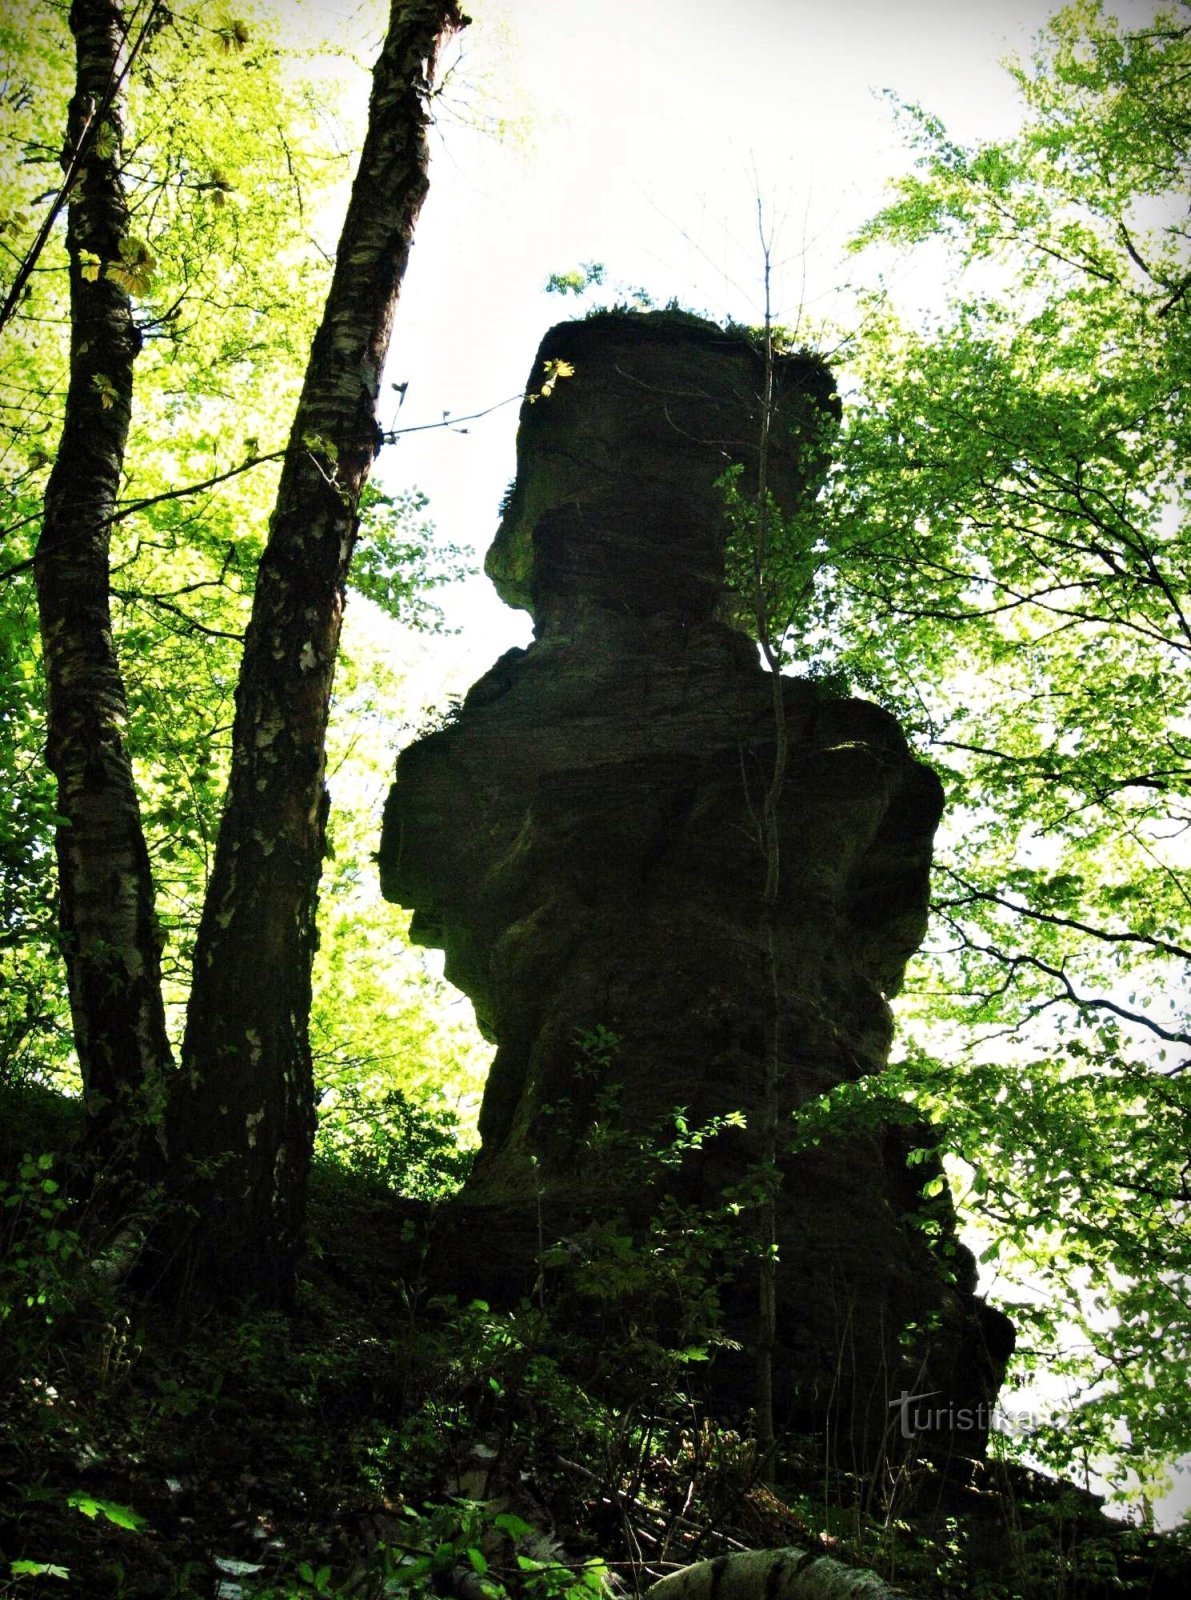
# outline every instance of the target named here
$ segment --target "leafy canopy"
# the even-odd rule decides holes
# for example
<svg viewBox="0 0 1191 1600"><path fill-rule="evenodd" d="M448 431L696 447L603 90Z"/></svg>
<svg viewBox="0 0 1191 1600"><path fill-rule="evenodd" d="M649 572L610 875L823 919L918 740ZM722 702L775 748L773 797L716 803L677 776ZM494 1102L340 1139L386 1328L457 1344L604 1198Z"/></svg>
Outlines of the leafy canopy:
<svg viewBox="0 0 1191 1600"><path fill-rule="evenodd" d="M241 643L284 444L326 290L357 130L341 128L341 114L362 114L364 73L326 43L305 54L283 48L276 19L250 8L213 15L185 6L160 12L129 77L123 175L130 224L117 259L88 269L117 276L132 296L142 340L121 503L112 531L112 616L128 698L129 736L153 867L171 1020L180 1028L192 950L222 804ZM370 488L366 494L332 740L338 859L329 865L314 1021L319 1077L325 1093L322 1151L397 1184L395 1151L453 1145L453 1107L469 1112L483 1050L463 1023L438 1023L440 986L381 921L378 891L368 900L377 798L405 688L375 618L432 631L442 623L428 591L459 571L459 553L438 541L421 493ZM70 331L63 217L58 217L0 340L0 529L0 1082L50 1076L69 1085L75 1073L53 898L54 788L44 768L44 696L31 568L47 474L61 430ZM61 181L60 153L72 80L73 45L62 8L48 0L23 0L0 18L0 299L17 277ZM380 1134L343 1107L389 1107Z"/></svg>
<svg viewBox="0 0 1191 1600"><path fill-rule="evenodd" d="M817 505L773 539L774 580L794 621L785 639L789 659L891 704L949 788L937 867L935 933L899 1008L910 1029L905 1062L875 1094L908 1094L964 1160L957 1170L963 1208L1001 1269L991 1290L1018 1320L1023 1367L1066 1381L1071 1407L1034 1430L1030 1445L1056 1466L1110 1454L1122 1482L1191 1449L1188 1149L1191 1145L1191 1016L1188 851L1191 732L1184 692L1191 659L1191 522L1187 480L1191 299L1187 185L1191 130L1191 7L1160 10L1147 25L1119 25L1094 0L1080 0L1051 20L1030 63L1012 67L1027 113L1013 139L963 147L926 110L901 106L917 165L855 242L870 262L904 249L947 261L951 275L944 309L917 315L880 287L864 296L862 321L836 357L847 404L834 470Z"/></svg>

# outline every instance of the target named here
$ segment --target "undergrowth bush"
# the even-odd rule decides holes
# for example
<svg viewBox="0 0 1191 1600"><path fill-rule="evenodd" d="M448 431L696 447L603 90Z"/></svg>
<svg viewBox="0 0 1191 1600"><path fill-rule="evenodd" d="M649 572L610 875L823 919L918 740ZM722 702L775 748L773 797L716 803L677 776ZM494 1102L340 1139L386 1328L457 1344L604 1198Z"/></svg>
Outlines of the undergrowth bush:
<svg viewBox="0 0 1191 1600"><path fill-rule="evenodd" d="M374 1095L350 1083L339 1083L320 1112L316 1151L317 1157L393 1194L434 1201L458 1190L472 1165L473 1152L460 1146L460 1120L447 1105L414 1100L400 1089L391 1088Z"/></svg>

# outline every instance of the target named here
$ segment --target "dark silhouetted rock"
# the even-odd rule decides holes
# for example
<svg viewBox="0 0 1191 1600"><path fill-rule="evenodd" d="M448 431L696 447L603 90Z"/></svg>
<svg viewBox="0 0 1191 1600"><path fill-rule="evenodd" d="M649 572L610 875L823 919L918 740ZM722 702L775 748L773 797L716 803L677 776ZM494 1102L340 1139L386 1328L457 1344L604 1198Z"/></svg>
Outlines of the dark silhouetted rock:
<svg viewBox="0 0 1191 1600"><path fill-rule="evenodd" d="M641 1239L664 1194L725 1219L724 1199L758 1161L765 1021L776 1004L783 1114L885 1065L893 1028L888 1002L926 928L930 853L943 799L936 775L912 757L895 719L874 704L829 698L811 681L782 680L790 759L781 799L781 883L775 937L777 996L764 953L758 812L774 759L773 689L752 641L724 623L724 520L717 480L734 463L755 477L763 364L750 342L706 323L664 315L609 315L553 328L538 354L531 393L559 360L575 369L522 409L517 481L487 566L503 597L534 612L535 644L506 654L472 689L456 722L404 751L389 800L380 859L385 896L414 910L413 937L446 950L447 976L473 999L481 1026L499 1045L480 1116L483 1144L452 1243L468 1291L511 1301L534 1285L542 1243L581 1255L595 1221ZM898 1393L930 1391L935 1434L949 1433L948 1408L986 1406L994 1397L1013 1336L1005 1319L983 1307L945 1195L923 1205L919 1186L937 1167L905 1165L916 1131L874 1126L782 1160L777 1400L788 1423L831 1436L838 1457L873 1459L898 1431ZM824 469L824 436L837 408L830 374L815 357L781 360L768 483L789 512ZM725 1298L728 1326L747 1341L757 1288L745 1209L736 1282ZM673 1142L677 1108L690 1129L739 1111L745 1120L670 1164L649 1155ZM721 1389L747 1405L751 1364L717 1363ZM978 1414L955 1442L979 1450L983 1418Z"/></svg>

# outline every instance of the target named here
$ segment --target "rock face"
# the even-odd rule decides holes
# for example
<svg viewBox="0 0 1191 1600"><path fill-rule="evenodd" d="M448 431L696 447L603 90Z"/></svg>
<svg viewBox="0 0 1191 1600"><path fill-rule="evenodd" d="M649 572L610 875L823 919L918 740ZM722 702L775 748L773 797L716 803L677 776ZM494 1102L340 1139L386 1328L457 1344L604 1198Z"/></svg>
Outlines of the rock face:
<svg viewBox="0 0 1191 1600"><path fill-rule="evenodd" d="M540 349L529 391L556 381L522 408L517 479L487 567L502 596L534 612L535 644L506 654L471 690L456 721L403 752L386 812L380 859L385 896L414 910L413 937L446 950L448 977L472 998L482 1027L499 1045L481 1111L482 1152L463 1195L469 1292L513 1299L534 1284L543 1243L580 1255L604 1223L640 1240L666 1196L740 1230L737 1275L724 1294L727 1325L747 1344L757 1289L748 1206L731 1222L725 1204L757 1165L766 1019L778 1027L782 1128L801 1105L885 1065L893 1028L888 1002L925 930L932 838L943 804L937 777L911 756L895 719L872 703L828 698L813 682L782 679L790 759L781 798L781 873L773 984L760 918L764 869L756 819L774 758L773 688L752 641L724 623L724 521L717 479L735 463L754 479L763 363L749 341L690 318L612 314L553 328ZM879 1127L832 1138L781 1160L777 1402L788 1424L831 1437L838 1459L873 1461L899 1430L898 1394L927 1392L938 1441L976 1451L1013 1337L1005 1319L982 1306L944 1194L924 1205L919 1187L935 1168L906 1167L913 1131ZM821 465L822 423L836 408L831 376L815 357L780 362L768 484L788 511ZM689 1130L740 1113L694 1151L674 1149L676 1110ZM719 1381L747 1404L748 1375L719 1362Z"/></svg>

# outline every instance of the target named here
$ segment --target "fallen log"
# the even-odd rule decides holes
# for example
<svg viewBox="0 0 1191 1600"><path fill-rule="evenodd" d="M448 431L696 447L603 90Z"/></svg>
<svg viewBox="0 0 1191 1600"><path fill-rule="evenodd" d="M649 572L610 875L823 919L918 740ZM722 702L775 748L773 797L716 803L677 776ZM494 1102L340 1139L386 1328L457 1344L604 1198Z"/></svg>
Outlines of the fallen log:
<svg viewBox="0 0 1191 1600"><path fill-rule="evenodd" d="M646 1591L645 1600L912 1600L905 1592L890 1587L872 1570L850 1567L814 1549L786 1548L737 1552L686 1567L660 1580Z"/></svg>

